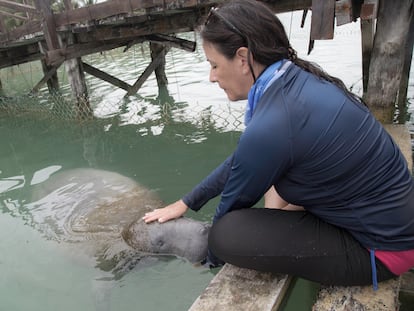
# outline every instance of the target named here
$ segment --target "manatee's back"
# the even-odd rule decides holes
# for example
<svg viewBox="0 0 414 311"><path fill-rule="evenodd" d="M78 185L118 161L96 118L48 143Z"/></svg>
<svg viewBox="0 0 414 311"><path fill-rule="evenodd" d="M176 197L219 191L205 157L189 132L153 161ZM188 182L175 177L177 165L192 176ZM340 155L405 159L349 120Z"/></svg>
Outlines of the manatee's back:
<svg viewBox="0 0 414 311"><path fill-rule="evenodd" d="M132 179L114 172L87 168L83 169L76 169L59 172L53 175L46 181L37 185L32 197L32 201L28 206L32 215L33 222L50 238L69 241L78 241L89 239L107 238L108 235L119 236L121 228L133 220L143 216L146 211L159 207L163 204L152 191L140 185Z"/></svg>

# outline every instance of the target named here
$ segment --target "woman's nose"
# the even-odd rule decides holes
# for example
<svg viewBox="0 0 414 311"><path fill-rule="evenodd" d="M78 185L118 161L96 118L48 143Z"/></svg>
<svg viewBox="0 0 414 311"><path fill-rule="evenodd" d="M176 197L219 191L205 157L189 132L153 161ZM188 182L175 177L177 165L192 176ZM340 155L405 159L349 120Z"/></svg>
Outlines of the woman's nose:
<svg viewBox="0 0 414 311"><path fill-rule="evenodd" d="M213 71L214 70L210 70L209 78L210 82L217 82L216 76L215 75Z"/></svg>

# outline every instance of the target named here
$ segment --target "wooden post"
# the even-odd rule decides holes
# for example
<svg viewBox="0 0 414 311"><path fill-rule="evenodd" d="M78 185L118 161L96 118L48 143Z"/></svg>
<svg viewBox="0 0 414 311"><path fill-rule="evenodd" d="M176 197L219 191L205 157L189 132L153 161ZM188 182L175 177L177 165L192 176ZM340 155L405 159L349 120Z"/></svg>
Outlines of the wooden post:
<svg viewBox="0 0 414 311"><path fill-rule="evenodd" d="M42 66L43 71L46 76L49 71L54 67L47 63L47 54L50 51L60 48L58 36L56 31L56 27L50 5L50 0L36 0L35 3L37 8L41 11L43 18L43 31L47 46L47 50L45 51L46 57L41 60ZM59 90L59 85L57 73L55 72L47 81L47 85L50 93L53 93Z"/></svg>
<svg viewBox="0 0 414 311"><path fill-rule="evenodd" d="M362 70L363 92L364 96L367 90L369 75L369 67L370 63L374 37L375 31L375 20L377 16L377 0L366 0L362 6L360 16L361 41L362 59Z"/></svg>
<svg viewBox="0 0 414 311"><path fill-rule="evenodd" d="M397 0L395 1L379 1L377 24L370 64L367 91L364 98L376 118L383 123L392 123L394 118L395 109L394 109L396 102L403 70L403 62L405 54L405 46L410 26L411 17L413 13L413 0Z"/></svg>
<svg viewBox="0 0 414 311"><path fill-rule="evenodd" d="M0 96L3 96L3 88L1 78L0 76Z"/></svg>
<svg viewBox="0 0 414 311"><path fill-rule="evenodd" d="M398 93L397 108L398 106L399 112L398 119L398 123L405 124L407 120L407 112L408 108L407 97L407 93L411 66L411 62L413 54L414 36L414 18L412 14L411 16L410 29L408 35L405 47L405 54L402 75L400 83L400 87Z"/></svg>
<svg viewBox="0 0 414 311"><path fill-rule="evenodd" d="M135 83L129 89L126 95L124 96L129 96L135 94L143 84L148 78L153 71L157 68L160 63L165 62L165 52L161 50L157 55L153 55L152 61L147 67Z"/></svg>
<svg viewBox="0 0 414 311"><path fill-rule="evenodd" d="M168 94L168 88L167 90L168 81L165 72L165 65L166 63L165 56L168 51L166 48L163 44L156 43L154 42L150 42L150 43L151 58L153 62L158 56L160 58L157 66L154 71L156 76L157 83L159 91L159 94Z"/></svg>
<svg viewBox="0 0 414 311"><path fill-rule="evenodd" d="M88 95L87 87L81 58L79 57L77 58L73 58L65 61L65 66L72 92L76 102L77 114L80 119L85 119L93 117L93 111L90 106ZM73 35L69 35L67 38L67 44L75 44Z"/></svg>

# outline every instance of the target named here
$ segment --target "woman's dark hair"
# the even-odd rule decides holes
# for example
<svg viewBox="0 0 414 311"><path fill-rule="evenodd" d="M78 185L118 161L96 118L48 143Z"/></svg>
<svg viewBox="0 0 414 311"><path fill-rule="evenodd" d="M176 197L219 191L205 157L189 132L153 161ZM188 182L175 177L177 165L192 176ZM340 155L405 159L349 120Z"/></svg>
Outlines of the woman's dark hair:
<svg viewBox="0 0 414 311"><path fill-rule="evenodd" d="M349 91L343 82L339 79L328 74L316 64L302 59L298 57L296 52L291 46L283 25L277 17L265 4L255 0L233 0L222 4L222 5L216 8L212 8L200 32L201 37L204 41L212 43L223 55L229 59L233 58L240 47L247 47L254 60L267 67L268 66L282 59L288 59L303 69L315 75L320 78L333 83L345 92L350 97L361 101L360 97ZM250 57L248 59L254 80L255 78L250 61Z"/></svg>

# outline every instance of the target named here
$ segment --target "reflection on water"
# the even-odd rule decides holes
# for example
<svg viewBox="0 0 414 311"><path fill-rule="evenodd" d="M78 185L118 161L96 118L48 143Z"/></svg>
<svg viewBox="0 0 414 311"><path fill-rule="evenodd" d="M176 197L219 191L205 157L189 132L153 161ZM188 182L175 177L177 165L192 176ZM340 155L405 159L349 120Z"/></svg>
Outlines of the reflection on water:
<svg viewBox="0 0 414 311"><path fill-rule="evenodd" d="M188 191L232 152L243 129L244 102L238 103L229 102L221 89L208 82L209 66L199 46L195 54L172 49L167 55L167 76L169 80L168 94L158 94L155 78L151 76L136 95L125 97L125 91L87 75L91 103L96 119L82 122L74 120L67 77L63 70L58 72L62 87L61 94L50 96L45 88L36 96L24 96L41 77L40 66L36 63L0 71L1 78L7 97L0 99L0 205L2 212L0 219L0 291L2 295L1 309L8 310L137 310L186 310L214 276L211 272L195 267L182 259L174 258L150 259L140 262L140 268L132 270L117 281L103 268L94 267L97 259L83 256L76 247L67 248L53 240L45 238L43 226L34 226L34 217L39 215L33 207L32 194L34 188L47 182L54 173L74 168L91 167L117 172L136 181L157 193L164 202L172 202ZM305 57L317 62L330 73L339 77L357 93L361 90L361 59L359 49L359 25L352 24L339 27L333 41L318 41L311 55L306 57L310 26L299 29L301 13L281 15L292 42L300 57ZM148 48L137 46L126 53L118 50L86 57L84 61L132 85L149 63ZM315 286L301 281L292 293L293 297L286 306L286 310L308 310ZM203 221L211 221L217 199L211 202L198 213L189 212L190 216ZM411 77L408 98L413 101L413 81ZM182 34L189 39L193 39L193 34ZM52 215L41 214L42 220ZM306 295L306 301L296 298Z"/></svg>

